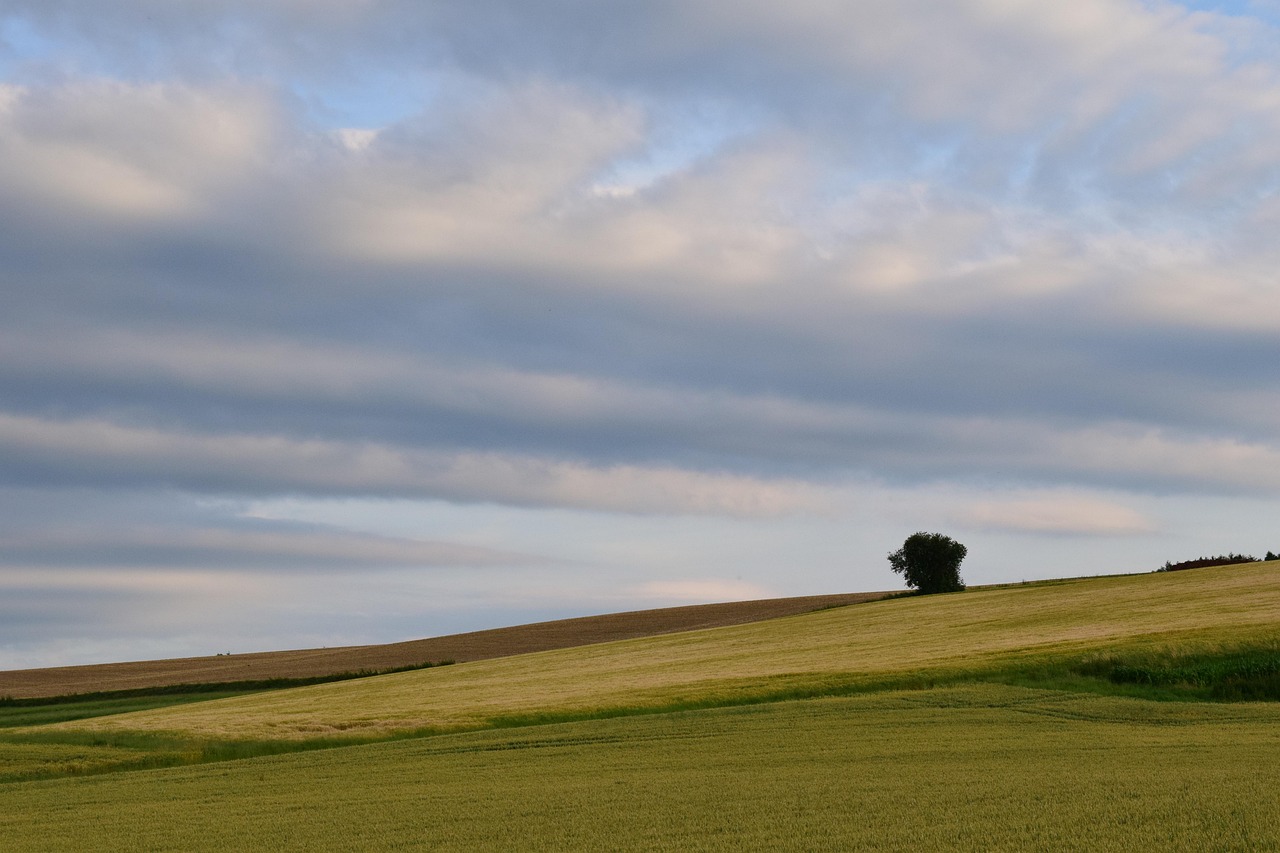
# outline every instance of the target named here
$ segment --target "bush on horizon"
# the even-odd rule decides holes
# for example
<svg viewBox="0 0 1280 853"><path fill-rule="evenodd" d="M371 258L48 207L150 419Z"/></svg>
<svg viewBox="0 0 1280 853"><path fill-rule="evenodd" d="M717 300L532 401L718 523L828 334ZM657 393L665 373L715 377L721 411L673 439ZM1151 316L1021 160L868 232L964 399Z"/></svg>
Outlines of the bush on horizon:
<svg viewBox="0 0 1280 853"><path fill-rule="evenodd" d="M967 547L944 534L917 532L905 540L902 547L887 556L893 571L903 575L907 585L915 589L921 594L961 591L965 586L959 574L959 566L967 554Z"/></svg>

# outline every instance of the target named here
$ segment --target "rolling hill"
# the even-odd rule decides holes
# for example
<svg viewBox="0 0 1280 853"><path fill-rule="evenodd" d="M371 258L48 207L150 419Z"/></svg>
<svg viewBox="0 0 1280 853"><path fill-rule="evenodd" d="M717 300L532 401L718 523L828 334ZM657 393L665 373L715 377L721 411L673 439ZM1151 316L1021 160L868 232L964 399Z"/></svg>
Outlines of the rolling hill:
<svg viewBox="0 0 1280 853"><path fill-rule="evenodd" d="M1273 648L1280 639L1280 562L1171 573L1095 578L976 590L958 594L885 600L738 625L566 648L365 679L278 691L69 723L64 728L91 731L170 732L189 737L254 740L376 736L415 730L458 730L512 723L685 707L728 705L790 697L836 694L889 686L1003 678L1107 655L1146 659L1217 653L1236 648Z"/></svg>
<svg viewBox="0 0 1280 853"><path fill-rule="evenodd" d="M1201 702L1212 688L1240 677L1272 686L1280 676L1280 562L1173 573L1036 583L940 596L891 599L749 623L540 651L435 668L0 732L0 849L16 851L147 850L706 850L1251 850L1280 848L1280 702Z"/></svg>
<svg viewBox="0 0 1280 853"><path fill-rule="evenodd" d="M314 677L366 670L385 670L441 661L474 661L553 649L745 623L880 599L892 593L876 592L808 596L664 608L558 620L388 644L221 655L151 661L0 671L0 697L30 698L137 689L183 684Z"/></svg>

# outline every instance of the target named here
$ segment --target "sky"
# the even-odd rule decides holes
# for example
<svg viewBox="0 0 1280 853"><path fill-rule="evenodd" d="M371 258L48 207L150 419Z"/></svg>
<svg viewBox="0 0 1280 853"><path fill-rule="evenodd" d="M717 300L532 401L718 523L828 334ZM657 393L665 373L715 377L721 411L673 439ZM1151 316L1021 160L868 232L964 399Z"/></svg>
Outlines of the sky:
<svg viewBox="0 0 1280 853"><path fill-rule="evenodd" d="M471 0L0 0L0 669L383 642L564 617L699 602L901 588L885 557L914 531L946 532L969 547L961 574L971 584L1141 571L1204 555L1280 548L1280 3L1014 0L648 0Z"/></svg>

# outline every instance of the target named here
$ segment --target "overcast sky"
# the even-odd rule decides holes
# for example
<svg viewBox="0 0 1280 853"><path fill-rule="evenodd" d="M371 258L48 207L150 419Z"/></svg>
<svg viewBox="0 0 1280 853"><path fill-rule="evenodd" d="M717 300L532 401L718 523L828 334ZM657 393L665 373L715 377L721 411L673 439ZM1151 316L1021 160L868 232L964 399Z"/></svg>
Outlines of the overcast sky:
<svg viewBox="0 0 1280 853"><path fill-rule="evenodd" d="M1280 549L1280 4L1022 0L659 0L605 3L573 0L0 0L0 668L400 640L556 617L717 600L898 588L884 556L915 530L946 532L969 546L968 583L1135 571L1212 553Z"/></svg>

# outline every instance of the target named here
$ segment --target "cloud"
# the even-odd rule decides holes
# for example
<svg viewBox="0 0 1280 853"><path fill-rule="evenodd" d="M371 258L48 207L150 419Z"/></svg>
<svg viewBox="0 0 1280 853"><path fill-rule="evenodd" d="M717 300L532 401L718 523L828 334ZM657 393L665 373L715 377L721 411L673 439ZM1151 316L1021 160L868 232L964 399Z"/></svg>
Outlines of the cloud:
<svg viewBox="0 0 1280 853"><path fill-rule="evenodd" d="M179 567L200 566L221 570L248 567L263 569L308 569L404 566L433 567L443 566L458 567L546 563L544 558L446 542L409 540L342 532L238 529L220 528L184 529L171 526L120 530L70 525L51 530L0 537L0 563L13 567L54 566L116 567L129 568L149 566Z"/></svg>
<svg viewBox="0 0 1280 853"><path fill-rule="evenodd" d="M1153 533L1156 529L1155 524L1138 511L1120 504L1092 498L1066 495L1028 495L1022 498L979 502L965 508L957 516L957 522L992 531L1038 534L1104 536L1120 536Z"/></svg>
<svg viewBox="0 0 1280 853"><path fill-rule="evenodd" d="M1090 429L1062 437L1057 443L1064 455L1075 460L1082 468L1110 472L1144 472L1157 482L1197 481L1208 485L1217 484L1269 493L1276 489L1275 479L1269 474L1280 464L1280 448L1268 443L1242 441L1238 438L1178 437L1151 429Z"/></svg>
<svg viewBox="0 0 1280 853"><path fill-rule="evenodd" d="M0 99L0 182L11 196L9 203L52 207L59 212L105 218L157 220L201 214L216 195L254 171L274 132L270 101L249 88L214 90L171 84L132 85L98 80L37 89L8 86Z"/></svg>
<svg viewBox="0 0 1280 853"><path fill-rule="evenodd" d="M1248 152L1247 140L1263 142L1274 127L1275 80L1246 51L1232 48L1257 36L1221 16L1167 4L1096 0L1057 6L1038 2L856 3L798 2L783 9L766 2L617 3L611 16L595 16L585 3L564 3L553 9L509 2L405 5L387 0L334 8L278 3L230 3L176 14L151 2L115 3L109 15L84 3L14 3L9 12L64 49L86 52L129 75L226 76L304 79L315 89L338 75L370 81L390 69L402 86L412 87L424 70L455 69L486 80L557 79L675 99L693 92L758 103L790 119L856 131L861 116L935 137L946 126L976 127L985 134L1026 137L1051 159L1100 149L1119 167L1109 175L1186 176L1215 170L1224 154ZM1242 148L1219 132L1226 117L1253 125ZM232 43L222 35L232 26L240 36ZM1208 182L1199 183L1200 192L1215 192Z"/></svg>
<svg viewBox="0 0 1280 853"><path fill-rule="evenodd" d="M1035 537L1077 533L1069 548L1143 548L1152 496L1270 507L1280 460L1280 290L1273 286L1280 208L1280 80L1275 27L1255 17L1125 0L799 3L620 2L606 16L582 3L226 2L208 5L15 0L0 16L0 471L0 536L36 568L107 572L104 562L160 570L323 567L329 579L405 563L442 569L460 562L458 601L476 571L551 572L528 553L572 562L575 532L641 530L564 573L559 600L593 571L610 591L679 576L676 563L727 565L726 549L629 548L678 527L690 543L732 527L734 554L777 565L759 550L841 536L834 523L879 509L844 499L870 481L889 494L979 489L967 513L938 504L928 517ZM420 543L415 527L381 538L246 526L241 502L290 498L405 503L454 520ZM555 537L511 534L534 522L563 524ZM908 500L895 525L924 508Z"/></svg>
<svg viewBox="0 0 1280 853"><path fill-rule="evenodd" d="M632 588L628 593L640 598L667 601L712 603L716 602L754 600L776 597L769 589L753 583L727 579L710 578L662 581L654 581Z"/></svg>
<svg viewBox="0 0 1280 853"><path fill-rule="evenodd" d="M801 483L765 481L741 476L633 466L591 467L571 462L514 455L466 453L447 454L361 442L302 440L266 435L208 435L124 426L101 421L53 422L27 417L0 415L0 456L7 457L16 476L70 484L170 486L213 493L417 496L472 502L492 501L529 506L559 506L608 511L679 514L694 513L765 516L789 513L820 505L819 492Z"/></svg>
<svg viewBox="0 0 1280 853"><path fill-rule="evenodd" d="M380 132L338 182L326 211L331 246L342 247L358 258L394 263L425 260L448 261L486 256L499 265L514 251L554 258L555 253L543 250L539 224L552 219L566 192L579 191L613 159L628 153L642 141L642 114L629 104L591 99L570 87L532 86L487 93L475 101L437 109L429 121L409 122Z"/></svg>
<svg viewBox="0 0 1280 853"><path fill-rule="evenodd" d="M861 473L912 480L974 476L997 468L1009 476L1146 488L1270 492L1266 469L1277 447L1268 433L1280 403L1263 374L1234 366L1243 358L1266 360L1238 339L1211 357L1231 370L1230 384L1219 381L1220 367L1191 359L1195 345L1143 337L1125 344L1155 366L1098 382L1091 371L1107 369L1109 353L1054 352L1052 330L1027 343L1026 365L1008 365L1016 340L987 351L977 342L943 340L921 363L939 374L914 373L921 352L875 353L859 380L842 379L840 361L824 364L793 356L769 364L805 380L784 394L760 392L749 375L738 393L608 376L540 372L370 349L265 339L90 334L73 343L17 333L0 346L13 400L28 394L31 413L0 416L0 451L9 455L11 483L42 477L83 484L164 484L229 493L389 494L645 512L695 512L764 515L824 511L823 484ZM81 417L35 415L52 404L66 411L65 387L77 387ZM1132 421L1079 422L1081 410L1130 412ZM136 423L139 411L171 421L162 428ZM1240 432L1228 439L1211 433L1228 417ZM102 404L130 405L113 418Z"/></svg>

